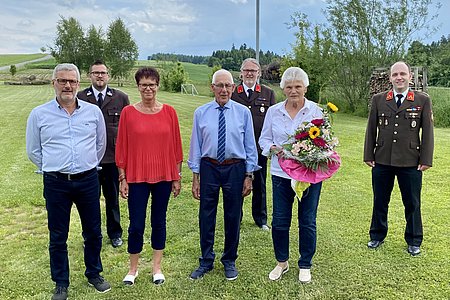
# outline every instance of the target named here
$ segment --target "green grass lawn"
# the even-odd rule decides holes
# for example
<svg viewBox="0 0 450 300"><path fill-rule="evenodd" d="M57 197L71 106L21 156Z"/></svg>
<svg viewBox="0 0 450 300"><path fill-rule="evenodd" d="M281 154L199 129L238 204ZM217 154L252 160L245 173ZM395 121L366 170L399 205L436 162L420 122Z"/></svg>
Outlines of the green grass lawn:
<svg viewBox="0 0 450 300"><path fill-rule="evenodd" d="M235 282L226 282L219 259L223 248L223 212L220 204L216 233L216 247L217 259L215 269L202 280L194 282L189 279L190 272L197 267L199 253L198 202L191 197L191 174L184 162L183 169L184 173L181 196L169 202L167 225L167 242L163 264L163 269L167 282L158 288L151 283L151 248L149 244L150 228L146 229L146 239L140 265L140 274L134 287L126 287L121 282L127 271L128 257L126 249L128 215L125 200L121 201L122 225L125 231L125 245L114 250L105 237L103 243L102 256L105 278L111 282L112 290L106 294L99 294L89 287L84 276L83 252L80 222L75 208L73 209L68 243L71 285L69 291L69 299L336 299L449 299L449 242L450 188L447 184L450 152L450 129L436 129L434 167L424 174L422 215L425 235L421 255L414 257L408 256L403 236L405 222L398 187L394 189L389 217L390 230L386 242L380 249L373 251L366 248L372 207L372 198L370 169L361 161L366 120L338 113L335 117L335 129L341 143L338 151L342 157L342 167L335 176L323 184L317 220L318 232L317 252L313 261L313 283L304 285L299 283L296 262L298 255L297 222L295 216L292 224L290 248L291 269L279 282L270 282L267 275L275 265L271 235L254 226L251 217L251 198L245 200L238 261L239 277ZM35 167L28 161L25 151L25 134L26 120L31 109L53 97L53 90L48 86L0 86L0 110L5 113L0 120L0 168L0 188L3 192L0 201L0 299L50 299L54 285L50 278L48 250L48 234L44 201L42 194L42 176L34 174ZM193 110L211 99L207 97L195 97L159 92L159 100L175 106L180 120L185 161L187 161ZM124 87L133 102L138 100L137 88ZM268 180L268 209L271 216L271 184Z"/></svg>
<svg viewBox="0 0 450 300"><path fill-rule="evenodd" d="M7 66L18 63L32 60L37 59L43 57L44 57L48 54L37 53L35 54L1 54L0 57L0 66Z"/></svg>

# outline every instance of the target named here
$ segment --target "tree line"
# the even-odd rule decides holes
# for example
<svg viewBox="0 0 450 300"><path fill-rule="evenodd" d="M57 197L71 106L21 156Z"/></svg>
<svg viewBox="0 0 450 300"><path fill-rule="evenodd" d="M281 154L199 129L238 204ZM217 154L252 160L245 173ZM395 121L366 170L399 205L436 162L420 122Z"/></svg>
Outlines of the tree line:
<svg viewBox="0 0 450 300"><path fill-rule="evenodd" d="M138 47L121 18L112 21L105 33L101 27L97 28L92 25L85 31L78 20L72 17L67 18L61 17L57 24L55 41L53 46L49 46L52 56L56 59L57 63L69 62L73 63L79 67L80 71L88 72L91 64L98 59L105 61L109 68L110 76L115 79L120 83L121 79L127 77L134 65L138 57Z"/></svg>
<svg viewBox="0 0 450 300"><path fill-rule="evenodd" d="M450 87L450 34L446 37L443 35L439 41L428 44L424 44L419 41L414 41L411 45L408 50L407 60L411 65L424 66L428 68L428 82L430 85L437 86Z"/></svg>

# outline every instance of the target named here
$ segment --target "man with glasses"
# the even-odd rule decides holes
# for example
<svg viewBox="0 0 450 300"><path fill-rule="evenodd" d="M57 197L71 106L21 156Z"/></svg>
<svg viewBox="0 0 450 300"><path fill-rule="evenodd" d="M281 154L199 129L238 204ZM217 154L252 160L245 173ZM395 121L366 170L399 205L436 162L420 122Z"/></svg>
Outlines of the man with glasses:
<svg viewBox="0 0 450 300"><path fill-rule="evenodd" d="M230 99L235 86L231 73L222 69L213 74L211 88L215 96L214 100L195 109L188 165L193 173L192 193L194 198L200 201L199 213L200 241L201 250L200 265L189 277L193 280L199 279L213 269L215 254L213 249L217 209L220 189L222 188L224 217L225 236L224 249L221 261L224 266L226 280L234 280L239 276L235 264L239 240L241 214L243 198L250 194L252 188L253 172L259 169L257 162L257 152L250 110Z"/></svg>
<svg viewBox="0 0 450 300"><path fill-rule="evenodd" d="M50 265L52 280L57 284L52 299L56 300L67 299L67 289L69 285L69 264L67 246L71 209L74 203L77 207L85 237L84 261L86 267L85 274L90 285L94 286L97 291L103 293L111 289L110 284L99 275L103 271L100 256L102 244L100 205L98 192L99 186L97 167L105 152L106 146L106 134L105 123L100 110L97 106L78 100L76 96L79 87L80 75L78 68L72 64L60 64L55 67L52 77L52 83L56 95L55 99L33 109L28 118L26 132L26 148L29 159L37 166L38 172L43 174L44 195L48 217Z"/></svg>
<svg viewBox="0 0 450 300"><path fill-rule="evenodd" d="M266 86L259 84L259 80L261 73L260 63L255 58L247 58L242 63L240 77L242 81L236 88L231 97L235 101L240 103L248 107L252 115L254 131L256 142L259 140L265 117L268 108L276 103L274 91ZM254 176L252 196L252 214L255 224L265 231L270 231L267 222L266 187L267 167L267 157L261 154L261 149L257 143L258 155L258 164L261 168L261 170L254 172Z"/></svg>
<svg viewBox="0 0 450 300"><path fill-rule="evenodd" d="M105 154L100 164L99 177L100 185L105 199L106 213L106 221L107 233L111 243L114 248L119 247L123 244L122 237L122 228L120 222L119 189L118 170L115 161L115 143L117 136L119 120L122 109L130 103L127 95L119 90L113 89L108 86L109 77L108 70L104 62L97 60L90 66L89 77L92 84L91 86L78 93L78 98L99 106L103 114L105 120L107 133L107 146Z"/></svg>

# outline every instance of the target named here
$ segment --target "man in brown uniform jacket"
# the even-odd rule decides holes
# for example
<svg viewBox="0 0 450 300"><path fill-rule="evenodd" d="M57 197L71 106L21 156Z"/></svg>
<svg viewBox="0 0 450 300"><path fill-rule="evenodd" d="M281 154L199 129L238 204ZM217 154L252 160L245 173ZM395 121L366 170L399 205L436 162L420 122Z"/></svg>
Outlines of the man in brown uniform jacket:
<svg viewBox="0 0 450 300"><path fill-rule="evenodd" d="M107 233L113 247L118 247L123 244L122 237L122 228L120 222L120 210L118 197L119 191L118 170L115 163L115 146L118 129L119 119L122 109L130 103L127 95L121 91L109 88L107 85L109 78L108 70L103 61L96 61L91 65L89 75L92 85L77 94L78 98L99 106L103 114L105 120L107 133L107 146L105 154L100 164L99 178L100 184L105 200Z"/></svg>
<svg viewBox="0 0 450 300"><path fill-rule="evenodd" d="M383 243L388 231L387 217L390 198L396 175L405 209L406 227L404 237L408 247L408 253L414 256L419 254L423 236L421 213L421 200L422 172L426 170L432 166L433 150L434 145L432 105L431 101L427 94L415 91L409 91L409 82L411 78L410 66L403 62L397 62L391 66L390 80L394 89L373 96L366 132L364 150L364 162L372 168L372 181L374 197L374 203L368 248L376 249Z"/></svg>
<svg viewBox="0 0 450 300"><path fill-rule="evenodd" d="M258 143L267 109L271 106L275 104L275 94L271 89L263 85L258 84L258 80L261 74L261 70L259 62L253 58L247 58L242 62L240 77L242 80L241 84L237 86L232 95L231 99L246 106L250 109L252 115L254 130L258 153L258 164L262 169L254 172L254 176L252 196L252 215L256 225L265 230L269 230L267 223L266 185L267 167L267 157L261 154L261 149Z"/></svg>

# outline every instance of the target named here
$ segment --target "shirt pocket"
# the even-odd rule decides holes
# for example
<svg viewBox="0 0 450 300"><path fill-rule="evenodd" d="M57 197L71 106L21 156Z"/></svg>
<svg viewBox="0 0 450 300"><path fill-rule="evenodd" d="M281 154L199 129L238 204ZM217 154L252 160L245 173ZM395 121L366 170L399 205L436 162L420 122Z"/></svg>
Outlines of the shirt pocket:
<svg viewBox="0 0 450 300"><path fill-rule="evenodd" d="M412 131L419 130L421 123L421 112L419 111L417 112L406 112L405 114L405 118L409 124L410 126L410 130Z"/></svg>
<svg viewBox="0 0 450 300"><path fill-rule="evenodd" d="M379 112L378 115L378 127L381 128L385 128L389 126L391 121L391 115L392 113L388 111L384 112Z"/></svg>
<svg viewBox="0 0 450 300"><path fill-rule="evenodd" d="M118 125L119 120L121 112L120 110L114 108L112 109L108 109L107 112L108 120L105 120L108 122L106 123Z"/></svg>
<svg viewBox="0 0 450 300"><path fill-rule="evenodd" d="M255 105L257 112L258 115L265 116L266 113L270 105L269 101L265 98L260 97L256 99L255 100L254 105Z"/></svg>

